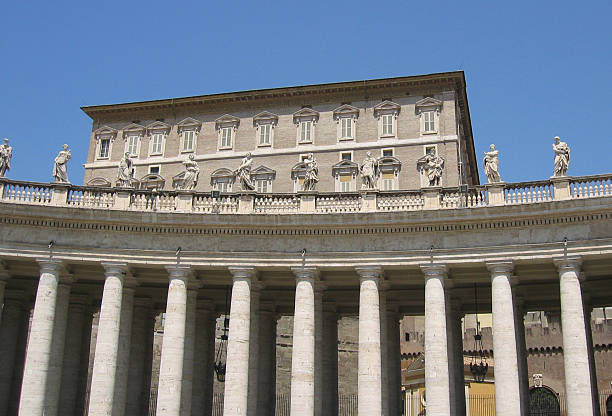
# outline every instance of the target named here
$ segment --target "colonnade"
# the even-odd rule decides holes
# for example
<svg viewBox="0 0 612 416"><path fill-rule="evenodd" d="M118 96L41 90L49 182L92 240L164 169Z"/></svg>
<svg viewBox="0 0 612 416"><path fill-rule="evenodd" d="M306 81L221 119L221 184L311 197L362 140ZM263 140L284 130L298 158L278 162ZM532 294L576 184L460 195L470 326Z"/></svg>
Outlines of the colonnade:
<svg viewBox="0 0 612 416"><path fill-rule="evenodd" d="M19 416L77 415L84 406L92 318L86 297L71 293L72 278L60 260L39 260L40 273L26 348L28 309L21 291L5 290L6 274L0 274L0 297L3 301L0 331L0 415L15 413L9 407L18 402ZM153 312L150 298L134 297L138 283L124 263L104 262L105 276L94 355L88 410L90 416L142 415L147 406L151 375ZM169 280L156 407L156 416L210 415L212 405L213 359L216 313L212 302L196 299L200 285L189 265L167 266ZM255 267L229 267L233 278L224 401L224 416L273 416L275 392L276 317L273 304L260 300L261 287ZM291 416L335 416L338 408L338 337L336 305L323 301L324 284L316 267L294 267L295 293L291 379ZM383 269L375 266L355 267L359 288L358 412L365 416L395 416L401 413L399 310L397 304L388 301ZM425 374L427 414L437 416L465 414L460 318L461 310L453 292L446 264L421 265L425 281ZM520 280L513 275L513 261L487 262L491 278L496 415L526 415L526 371L522 300L515 292ZM567 406L569 415L593 415L593 371L588 320L583 301L579 258L554 259L559 275ZM26 351L23 372L18 368L20 347Z"/></svg>

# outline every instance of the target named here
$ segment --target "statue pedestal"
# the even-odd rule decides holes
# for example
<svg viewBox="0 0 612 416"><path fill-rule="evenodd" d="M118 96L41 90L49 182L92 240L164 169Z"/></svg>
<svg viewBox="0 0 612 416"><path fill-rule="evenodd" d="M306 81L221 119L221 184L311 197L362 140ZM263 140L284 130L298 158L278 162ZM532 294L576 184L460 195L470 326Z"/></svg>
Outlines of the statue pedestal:
<svg viewBox="0 0 612 416"><path fill-rule="evenodd" d="M251 191L240 193L238 201L238 214L249 214L253 213L254 209L254 198L255 192Z"/></svg>
<svg viewBox="0 0 612 416"><path fill-rule="evenodd" d="M429 187L425 188L420 188L424 198L424 210L439 209L440 207L440 194L443 187Z"/></svg>
<svg viewBox="0 0 612 416"><path fill-rule="evenodd" d="M366 190L360 192L362 200L362 204L361 209L362 212L375 212L377 209L377 200L378 190Z"/></svg>
<svg viewBox="0 0 612 416"><path fill-rule="evenodd" d="M71 184L66 182L52 182L53 191L51 201L51 205L63 206L67 205L68 193L69 187L70 189Z"/></svg>
<svg viewBox="0 0 612 416"><path fill-rule="evenodd" d="M177 190L177 211L184 212L191 212L193 205L193 197L194 191L188 190Z"/></svg>
<svg viewBox="0 0 612 416"><path fill-rule="evenodd" d="M127 210L131 206L131 202L132 188L118 187L115 192L115 205L114 203L115 208L123 210Z"/></svg>
<svg viewBox="0 0 612 416"><path fill-rule="evenodd" d="M493 183L485 184L485 189L487 190L488 196L488 206L496 206L505 205L505 197L504 192L505 186L505 182L497 182Z"/></svg>
<svg viewBox="0 0 612 416"><path fill-rule="evenodd" d="M554 196L554 200L566 200L571 199L571 195L570 184L571 177L567 176L554 176L549 179L553 183Z"/></svg>
<svg viewBox="0 0 612 416"><path fill-rule="evenodd" d="M316 197L319 193L316 191L299 191L300 201L300 208L299 213L314 213L316 208Z"/></svg>

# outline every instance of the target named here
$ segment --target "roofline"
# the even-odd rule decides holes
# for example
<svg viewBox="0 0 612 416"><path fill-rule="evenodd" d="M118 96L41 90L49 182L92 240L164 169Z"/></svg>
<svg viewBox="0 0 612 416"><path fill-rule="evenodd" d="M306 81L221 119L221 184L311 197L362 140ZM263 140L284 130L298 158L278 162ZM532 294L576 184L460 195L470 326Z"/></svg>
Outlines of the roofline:
<svg viewBox="0 0 612 416"><path fill-rule="evenodd" d="M409 84L426 83L436 81L450 81L458 76L465 80L463 70L422 75L351 81L333 83L315 84L264 89L183 97L178 97L165 99L102 105L82 106L82 110L93 119L95 114L100 113L119 112L133 110L148 110L193 104L197 105L207 103L214 103L235 101L239 102L293 96L318 95L345 90L357 90L365 88L379 88L400 86L391 84Z"/></svg>

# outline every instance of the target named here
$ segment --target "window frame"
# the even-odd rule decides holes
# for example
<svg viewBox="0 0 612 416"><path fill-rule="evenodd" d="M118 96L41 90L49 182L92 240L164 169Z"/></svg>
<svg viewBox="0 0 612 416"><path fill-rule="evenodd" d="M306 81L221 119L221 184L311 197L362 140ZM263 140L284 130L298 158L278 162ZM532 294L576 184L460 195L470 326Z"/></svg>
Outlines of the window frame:
<svg viewBox="0 0 612 416"><path fill-rule="evenodd" d="M93 137L95 141L95 147L94 160L110 160L112 156L112 151L113 145L117 135L117 130L107 126L103 126L93 132ZM102 145L102 141L105 141L108 140L108 151L106 156L101 156Z"/></svg>
<svg viewBox="0 0 612 416"><path fill-rule="evenodd" d="M125 153L129 153L130 157L136 157L139 155L140 149L141 136L137 134L129 134L126 136L125 145ZM135 151L134 153L130 152L130 140L134 137L136 141L135 146Z"/></svg>
<svg viewBox="0 0 612 416"><path fill-rule="evenodd" d="M381 157L394 157L394 148L381 148ZM389 155L385 155L385 151L391 151L391 154Z"/></svg>
<svg viewBox="0 0 612 416"><path fill-rule="evenodd" d="M111 138L107 136L103 136L98 139L96 154L96 159L99 160L106 160L110 159L112 142ZM103 143L107 142L107 146L106 151L106 155L102 155Z"/></svg>
<svg viewBox="0 0 612 416"><path fill-rule="evenodd" d="M348 150L350 151L341 151L339 154L339 161L345 160L350 161L352 162L354 158L354 151L352 150ZM350 155L350 159L345 159L344 160L343 155L348 154Z"/></svg>
<svg viewBox="0 0 612 416"><path fill-rule="evenodd" d="M195 129L185 129L181 131L181 142L180 153L195 153L198 135L198 131ZM187 149L185 147L186 142L187 144L187 139L188 135L192 135L192 144L191 148Z"/></svg>
<svg viewBox="0 0 612 416"><path fill-rule="evenodd" d="M217 131L217 151L234 150L235 145L237 130L240 124L240 119L237 117L229 114L225 114L215 120L215 127ZM228 131L228 127L230 134L230 146L223 145L223 139L224 131Z"/></svg>
<svg viewBox="0 0 612 416"><path fill-rule="evenodd" d="M219 138L218 149L221 150L231 150L233 149L234 139L234 128L230 126L219 127ZM225 132L229 132L229 145L224 144L224 134Z"/></svg>
<svg viewBox="0 0 612 416"><path fill-rule="evenodd" d="M430 96L427 96L415 103L415 111L417 116L420 120L420 135L435 135L440 133L440 115L443 105L442 101ZM433 123L433 130L426 130L427 123ZM434 120L425 120L425 114L431 114Z"/></svg>
<svg viewBox="0 0 612 416"><path fill-rule="evenodd" d="M319 118L319 113L311 108L309 107L305 107L293 114L293 120L296 127L296 146L305 145L314 145L316 138L316 126L318 122ZM309 122L309 140L302 140L302 135L303 127L305 122Z"/></svg>
<svg viewBox="0 0 612 416"><path fill-rule="evenodd" d="M165 140L165 133L157 131L151 133L150 137L149 152L149 156L164 156ZM159 151L154 151L158 149L156 149L156 145L155 141L157 137L160 140L159 145Z"/></svg>
<svg viewBox="0 0 612 416"><path fill-rule="evenodd" d="M149 165L148 168L148 175L154 174L156 175L160 175L161 177L161 164L157 164L155 165ZM156 168L157 168L157 172L152 172L152 169Z"/></svg>
<svg viewBox="0 0 612 416"><path fill-rule="evenodd" d="M398 137L398 117L401 109L400 105L389 100L385 100L374 107L374 115L378 121L378 135L379 139L389 139ZM391 124L390 125L392 132L385 132L385 118L390 117Z"/></svg>

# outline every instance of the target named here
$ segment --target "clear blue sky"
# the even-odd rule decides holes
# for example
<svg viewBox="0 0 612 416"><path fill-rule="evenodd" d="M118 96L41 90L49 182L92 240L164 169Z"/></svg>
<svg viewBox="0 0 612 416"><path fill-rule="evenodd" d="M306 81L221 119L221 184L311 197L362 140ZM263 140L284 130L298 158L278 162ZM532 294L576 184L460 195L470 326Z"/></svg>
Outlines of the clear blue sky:
<svg viewBox="0 0 612 416"><path fill-rule="evenodd" d="M572 147L571 176L612 172L612 82L612 1L515 1L511 2L457 1L395 1L375 2L341 1L274 2L264 0L248 2L88 1L58 1L4 2L0 19L0 137L8 137L15 151L9 178L49 182L52 160L64 142L71 146L73 155L68 175L73 183L82 183L91 122L79 106L115 103L264 88L423 74L461 69L466 72L473 131L483 181L481 154L494 142L499 147L502 179L508 182L549 178L552 173L552 141L557 134Z"/></svg>

